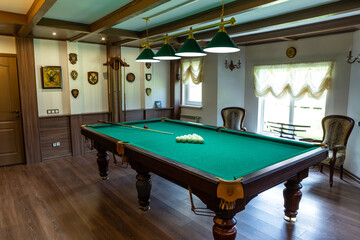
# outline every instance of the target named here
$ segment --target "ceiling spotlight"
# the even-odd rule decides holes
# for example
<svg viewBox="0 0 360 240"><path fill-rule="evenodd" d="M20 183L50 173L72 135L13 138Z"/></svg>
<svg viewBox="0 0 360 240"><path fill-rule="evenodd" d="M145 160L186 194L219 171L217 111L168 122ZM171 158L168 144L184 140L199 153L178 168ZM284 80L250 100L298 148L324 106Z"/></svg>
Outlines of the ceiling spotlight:
<svg viewBox="0 0 360 240"><path fill-rule="evenodd" d="M107 39L104 37L102 37L101 40L104 41Z"/></svg>
<svg viewBox="0 0 360 240"><path fill-rule="evenodd" d="M53 32L52 35L55 36L56 36L56 32Z"/></svg>

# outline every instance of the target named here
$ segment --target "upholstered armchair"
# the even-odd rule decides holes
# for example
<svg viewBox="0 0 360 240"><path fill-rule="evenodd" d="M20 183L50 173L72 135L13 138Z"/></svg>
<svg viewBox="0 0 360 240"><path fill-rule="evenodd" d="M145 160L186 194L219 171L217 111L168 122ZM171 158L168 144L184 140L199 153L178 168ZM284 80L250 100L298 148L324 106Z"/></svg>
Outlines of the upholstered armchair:
<svg viewBox="0 0 360 240"><path fill-rule="evenodd" d="M222 117L224 126L225 128L230 129L237 130L246 131L246 128L243 127L243 121L245 117L245 109L238 107L229 107L221 109L221 113Z"/></svg>
<svg viewBox="0 0 360 240"><path fill-rule="evenodd" d="M329 153L327 158L321 162L320 167L321 173L323 169L323 165L329 165L330 172L329 181L331 187L333 184L333 176L335 167L340 167L340 179L343 179L343 165L345 160L346 154L346 147L349 137L354 126L354 120L350 117L339 115L330 115L323 118L322 122L323 134L323 139L318 141L312 141L315 142L319 142L320 146L329 147Z"/></svg>

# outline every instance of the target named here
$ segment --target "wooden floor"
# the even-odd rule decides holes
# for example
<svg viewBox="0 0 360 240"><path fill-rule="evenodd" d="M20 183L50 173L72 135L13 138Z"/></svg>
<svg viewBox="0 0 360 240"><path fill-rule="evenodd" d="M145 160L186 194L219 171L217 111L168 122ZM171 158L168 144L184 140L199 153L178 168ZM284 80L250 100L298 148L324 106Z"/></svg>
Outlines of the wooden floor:
<svg viewBox="0 0 360 240"><path fill-rule="evenodd" d="M145 213L138 210L135 182L135 171L130 168L124 169L111 164L110 169L110 179L106 181L99 181L95 153L83 157L69 158L53 160L34 165L19 165L0 168L0 240L48 239L63 239L134 239L139 240L146 239L185 239L204 240L212 239L212 218L194 215L190 209L188 191L152 174L153 187L152 192L151 210ZM300 204L298 220L294 225L283 221L283 211L282 184L256 197L247 205L245 210L237 214L238 239L277 239L298 239L309 240L324 239L328 240L335 239L348 240L359 239L360 233L360 185L349 179L341 181L336 174L333 188L328 187L328 173L323 174L311 168L309 177L303 181L303 198ZM196 204L202 206L200 201L196 199Z"/></svg>

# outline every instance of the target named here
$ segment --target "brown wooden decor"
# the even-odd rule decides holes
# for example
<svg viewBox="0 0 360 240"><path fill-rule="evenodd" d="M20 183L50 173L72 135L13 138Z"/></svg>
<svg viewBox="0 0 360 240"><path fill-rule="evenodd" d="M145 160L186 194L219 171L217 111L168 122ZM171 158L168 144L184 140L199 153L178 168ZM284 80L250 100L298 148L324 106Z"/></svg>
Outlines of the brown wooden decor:
<svg viewBox="0 0 360 240"><path fill-rule="evenodd" d="M150 69L151 65L151 63L150 62L146 62L145 65L147 69Z"/></svg>
<svg viewBox="0 0 360 240"><path fill-rule="evenodd" d="M72 88L71 93L74 98L77 98L79 93L79 90L77 89L73 89Z"/></svg>
<svg viewBox="0 0 360 240"><path fill-rule="evenodd" d="M78 72L75 70L73 70L73 72L72 70L70 74L72 79L75 80L76 80L78 76Z"/></svg>
<svg viewBox="0 0 360 240"><path fill-rule="evenodd" d="M149 73L148 72L145 76L145 79L148 81L150 81L152 77L153 76Z"/></svg>
<svg viewBox="0 0 360 240"><path fill-rule="evenodd" d="M91 72L88 72L88 82L93 85L95 85L98 81L98 72L94 72L95 71Z"/></svg>
<svg viewBox="0 0 360 240"><path fill-rule="evenodd" d="M146 88L146 90L145 91L147 96L149 96L151 93L152 89L150 88Z"/></svg>
<svg viewBox="0 0 360 240"><path fill-rule="evenodd" d="M133 82L135 79L135 75L132 73L128 73L126 76L126 80L129 82Z"/></svg>
<svg viewBox="0 0 360 240"><path fill-rule="evenodd" d="M296 55L296 49L293 47L289 47L286 51L286 53L287 57L292 58Z"/></svg>
<svg viewBox="0 0 360 240"><path fill-rule="evenodd" d="M71 64L76 64L76 63L78 59L77 58L77 54L75 53L70 53L69 56L69 60Z"/></svg>
<svg viewBox="0 0 360 240"><path fill-rule="evenodd" d="M59 66L48 66L44 67L41 67L42 85L43 88L46 89L60 89L62 88L61 75L61 67Z"/></svg>

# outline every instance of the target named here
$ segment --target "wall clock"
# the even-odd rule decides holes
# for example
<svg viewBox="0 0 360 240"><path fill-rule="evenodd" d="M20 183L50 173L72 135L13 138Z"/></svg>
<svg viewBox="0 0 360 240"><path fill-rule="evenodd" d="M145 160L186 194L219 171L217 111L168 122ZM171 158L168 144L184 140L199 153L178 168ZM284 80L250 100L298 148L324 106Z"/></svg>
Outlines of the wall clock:
<svg viewBox="0 0 360 240"><path fill-rule="evenodd" d="M98 72L88 72L88 82L93 85L95 85L98 81Z"/></svg>
<svg viewBox="0 0 360 240"><path fill-rule="evenodd" d="M78 75L77 71L75 70L73 70L73 72L72 70L70 74L72 79L75 80L77 79Z"/></svg>
<svg viewBox="0 0 360 240"><path fill-rule="evenodd" d="M296 49L293 47L289 47L286 51L286 53L287 57L292 58L296 55Z"/></svg>
<svg viewBox="0 0 360 240"><path fill-rule="evenodd" d="M135 75L132 73L128 73L126 77L126 80L130 82L133 82L135 79Z"/></svg>

